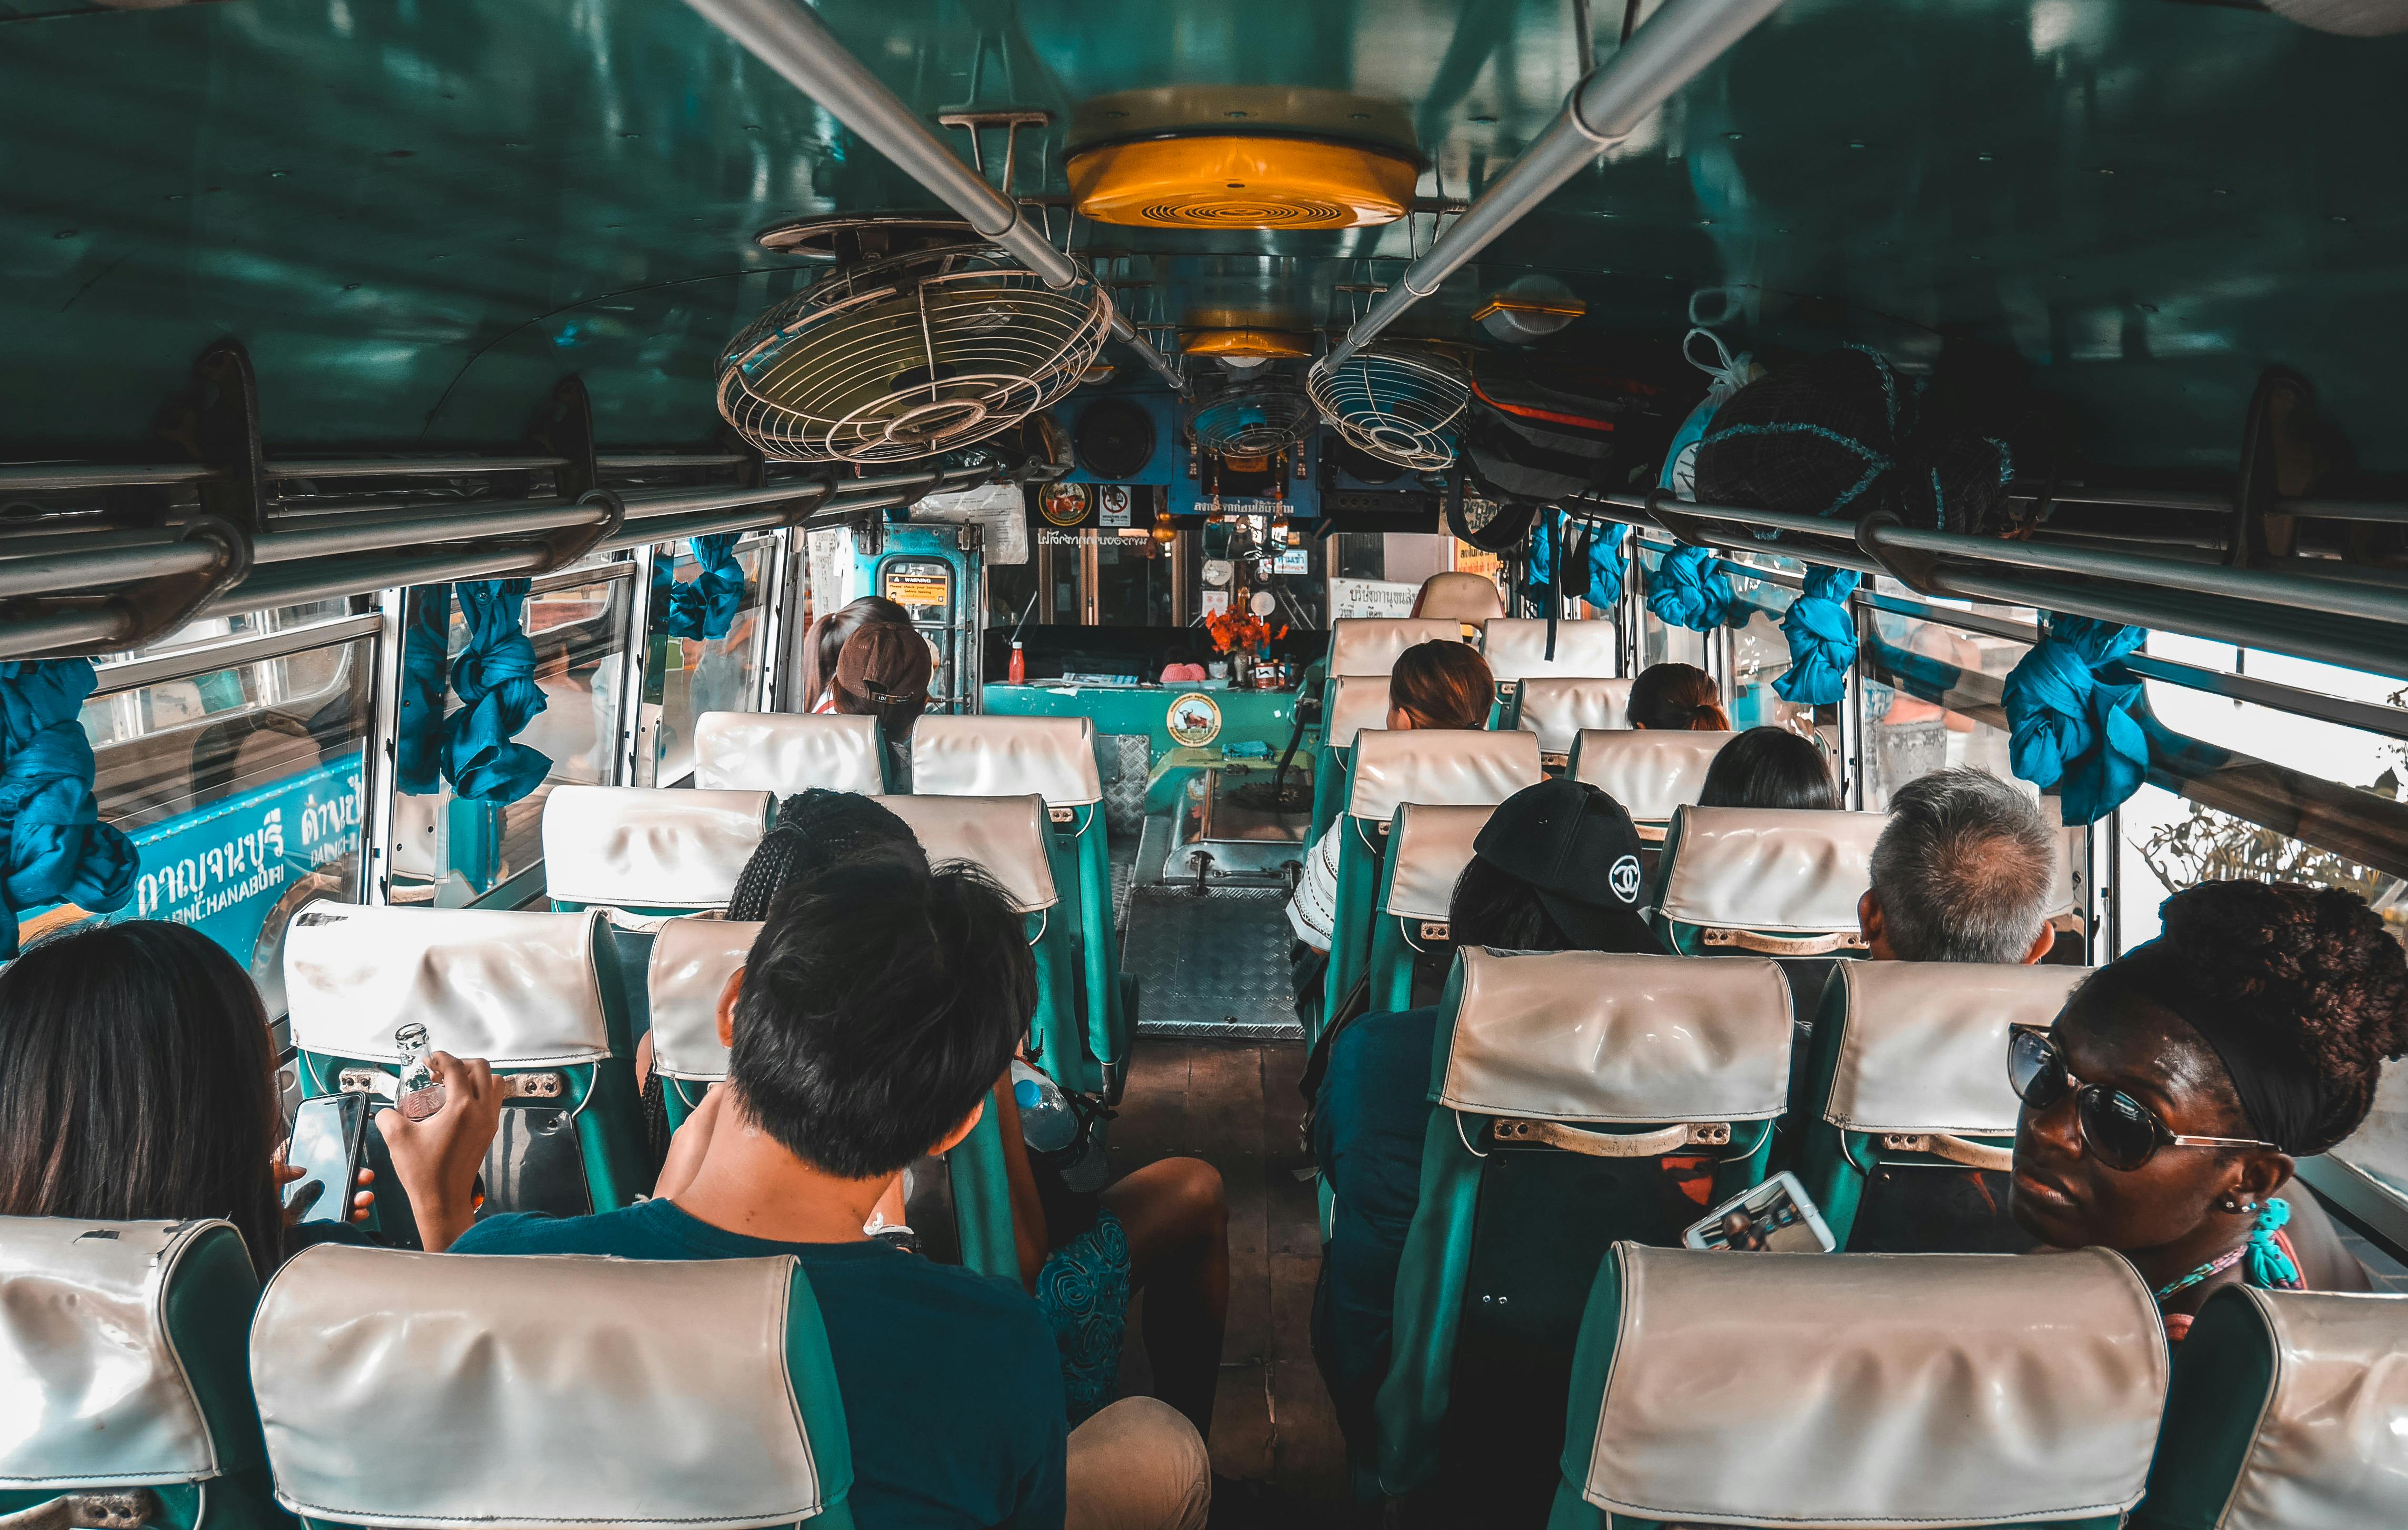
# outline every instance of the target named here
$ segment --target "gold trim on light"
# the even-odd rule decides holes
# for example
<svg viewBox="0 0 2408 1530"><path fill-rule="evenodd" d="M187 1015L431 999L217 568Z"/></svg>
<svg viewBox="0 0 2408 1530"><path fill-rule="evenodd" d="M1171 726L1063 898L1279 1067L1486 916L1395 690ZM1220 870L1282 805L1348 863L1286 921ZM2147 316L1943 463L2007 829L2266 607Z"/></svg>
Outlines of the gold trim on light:
<svg viewBox="0 0 2408 1530"><path fill-rule="evenodd" d="M1079 212L1099 222L1153 227L1249 229L1341 228L1386 223L1403 216L1411 206L1419 168L1412 159L1379 148L1289 137L1215 135L1155 139L1100 147L1071 154L1068 165L1069 187Z"/></svg>
<svg viewBox="0 0 2408 1530"><path fill-rule="evenodd" d="M1561 315L1575 319L1585 316L1586 305L1575 299L1567 303L1549 303L1534 301L1523 297L1500 294L1490 300L1471 317L1477 322L1498 313Z"/></svg>
<svg viewBox="0 0 2408 1530"><path fill-rule="evenodd" d="M1181 349L1188 354L1273 359L1305 358L1312 352L1303 336L1253 328L1223 328L1185 332L1181 338Z"/></svg>

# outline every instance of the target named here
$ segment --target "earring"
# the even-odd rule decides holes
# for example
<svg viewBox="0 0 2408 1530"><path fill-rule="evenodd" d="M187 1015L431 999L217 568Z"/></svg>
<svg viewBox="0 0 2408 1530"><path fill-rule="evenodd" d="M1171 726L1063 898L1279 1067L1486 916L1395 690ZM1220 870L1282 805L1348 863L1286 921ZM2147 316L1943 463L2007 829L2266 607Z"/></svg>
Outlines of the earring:
<svg viewBox="0 0 2408 1530"><path fill-rule="evenodd" d="M2240 1212L2242 1208L2239 1203L2232 1198L2228 1196L2221 1203L2222 1208L2228 1212L2234 1213Z"/></svg>

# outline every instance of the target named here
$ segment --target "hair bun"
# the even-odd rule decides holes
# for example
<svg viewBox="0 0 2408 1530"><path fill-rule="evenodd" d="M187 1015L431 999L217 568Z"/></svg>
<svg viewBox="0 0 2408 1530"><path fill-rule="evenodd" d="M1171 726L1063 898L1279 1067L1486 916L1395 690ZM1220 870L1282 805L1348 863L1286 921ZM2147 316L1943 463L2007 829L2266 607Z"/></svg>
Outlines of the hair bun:
<svg viewBox="0 0 2408 1530"><path fill-rule="evenodd" d="M2288 1041L2326 1080L2335 1106L2326 1125L2333 1142L2354 1131L2371 1107L2383 1064L2408 1054L2408 952L2364 899L2347 891L2292 883L2237 880L2203 883L2175 894L2162 905L2163 937L2200 990L2228 995L2260 1022L2273 1038Z"/></svg>

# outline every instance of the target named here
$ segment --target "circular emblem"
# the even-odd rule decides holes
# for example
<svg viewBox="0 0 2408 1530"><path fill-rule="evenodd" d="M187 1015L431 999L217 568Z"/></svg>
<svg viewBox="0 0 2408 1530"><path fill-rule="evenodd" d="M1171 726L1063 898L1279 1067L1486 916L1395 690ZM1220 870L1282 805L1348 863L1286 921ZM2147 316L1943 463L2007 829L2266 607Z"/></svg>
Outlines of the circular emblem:
<svg viewBox="0 0 2408 1530"><path fill-rule="evenodd" d="M1635 905L1639 896L1641 879L1641 864L1635 855L1626 854L1615 861L1610 869L1609 877L1612 892L1624 903Z"/></svg>
<svg viewBox="0 0 2408 1530"><path fill-rule="evenodd" d="M1181 694L1170 704L1166 720L1167 730L1175 744L1185 747L1200 747L1212 741L1221 730L1222 717L1216 702L1208 694L1191 692Z"/></svg>
<svg viewBox="0 0 2408 1530"><path fill-rule="evenodd" d="M1076 483L1055 483L1045 487L1040 495L1040 512L1049 522L1061 527L1075 527L1086 518L1089 506L1089 485Z"/></svg>

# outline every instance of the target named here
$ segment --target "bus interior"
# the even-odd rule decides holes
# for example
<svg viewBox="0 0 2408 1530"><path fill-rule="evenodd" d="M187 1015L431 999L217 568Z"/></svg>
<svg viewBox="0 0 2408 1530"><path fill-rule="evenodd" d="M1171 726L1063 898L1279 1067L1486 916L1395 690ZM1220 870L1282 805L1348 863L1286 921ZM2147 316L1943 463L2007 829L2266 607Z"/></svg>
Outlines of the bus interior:
<svg viewBox="0 0 2408 1530"><path fill-rule="evenodd" d="M433 1016L516 1080L481 1179L484 1211L608 1212L652 1194L661 1145L728 1067L692 976L733 971L752 927L721 918L781 799L816 787L889 802L934 857L984 865L1027 921L1039 999L1023 1056L1076 1107L1075 1190L1179 1156L1210 1163L1225 1195L1229 1292L1208 1437L1216 1524L2335 1526L2408 1523L2408 1063L2391 1061L2366 1120L2286 1190L2365 1272L2343 1313L2261 1291L2272 1353L2231 1356L2213 1407L2106 1254L2039 1259L2003 1213L2017 1120L2000 1048L2094 970L2156 939L2170 895L2243 879L2347 890L2408 943L2408 7L2400 0L0 0L0 812L28 839L35 729L80 725L83 797L138 860L105 898L0 869L17 950L125 920L186 924L247 969L271 1020L286 1122L311 1098L394 1093L392 1022ZM497 1368L474 1402L392 1379L419 1267L313 1249L321 1283L194 1332L171 1298L208 1273L182 1223L56 1237L52 1219L0 1216L0 1527L845 1523L839 1472L799 1509L739 1503L751 1456L628 1508L563 1454L591 1374ZM2058 854L2039 965L1887 980L1858 926L1873 836L1910 782L1970 765L2036 794ZM1332 1394L1324 1254L1336 1212L1310 1119L1334 1036L1360 1018L1438 1007L1432 1126L1383 1369L1353 1406ZM1604 789L1642 842L1628 879L1657 954L1512 956L1450 940L1448 897L1498 803L1558 777ZM905 1176L925 1258L1018 1276L995 1128ZM924 712L908 732L827 710L826 622L876 596L928 646ZM1719 824L1697 797L1715 748L1764 727L1814 740L1842 811ZM447 1451L446 1408L518 1441L442 1493L279 1444L321 1405L399 1454ZM1697 1255L1684 1223L1789 1170L1836 1252ZM1391 722L1398 656L1435 641L1481 655L1485 725L1439 734ZM1630 722L1632 681L1662 665L1710 678L1721 727L1670 735ZM659 1363L767 1298L726 1276L628 1352ZM1883 1349L1874 1318L1947 1301L1985 1316L1910 1363ZM1659 1033L1696 1031L1714 1083L1624 1075ZM1953 1407L1942 1374L1987 1400L1952 1425L1885 1418L1869 1392ZM1326 956L1290 916L1326 845L1334 908ZM1832 1058L1885 1015L1958 1043ZM1742 1106L1699 1104L1759 1045L1784 1056ZM1591 1049L1512 1057L1513 1025L1550 1014ZM1859 1067L1892 1066L1893 1115L1837 1103ZM268 1384L276 1347L316 1354L323 1395ZM1154 1366L1132 1318L1111 1388L1147 1394ZM1684 1180L1674 1218L1632 1179L1632 1156ZM2139 1337L2114 1351L2067 1334L2091 1318ZM1612 963L1679 959L1662 994ZM593 1304L618 1301L609 1269L563 1276ZM1989 1212L1916 1197L1945 1176ZM355 1389L394 1384L389 1431Z"/></svg>

